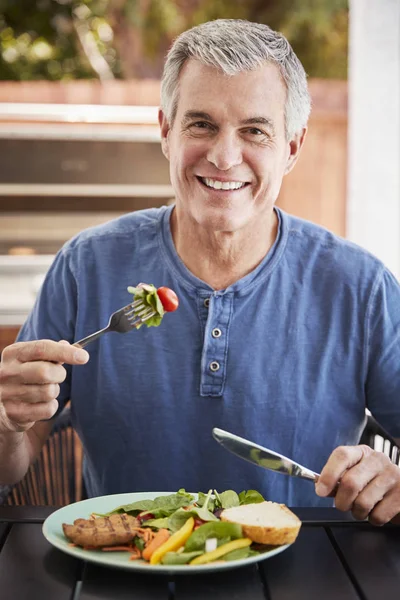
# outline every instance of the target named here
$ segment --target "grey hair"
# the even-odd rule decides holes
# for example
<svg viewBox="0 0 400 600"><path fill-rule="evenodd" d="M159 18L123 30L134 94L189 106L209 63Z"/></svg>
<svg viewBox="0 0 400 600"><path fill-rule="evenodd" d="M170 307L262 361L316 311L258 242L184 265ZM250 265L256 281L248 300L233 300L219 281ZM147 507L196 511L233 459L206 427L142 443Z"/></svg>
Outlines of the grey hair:
<svg viewBox="0 0 400 600"><path fill-rule="evenodd" d="M281 33L273 31L269 26L244 20L226 19L217 19L194 27L184 32L177 37L167 55L161 83L161 107L168 121L173 124L177 110L179 95L179 76L185 62L192 57L206 65L215 67L227 75L234 75L244 71L255 70L267 61L277 64L287 89L285 112L285 124L286 136L289 140L307 124L311 108L311 103L306 74L302 65L287 40Z"/></svg>

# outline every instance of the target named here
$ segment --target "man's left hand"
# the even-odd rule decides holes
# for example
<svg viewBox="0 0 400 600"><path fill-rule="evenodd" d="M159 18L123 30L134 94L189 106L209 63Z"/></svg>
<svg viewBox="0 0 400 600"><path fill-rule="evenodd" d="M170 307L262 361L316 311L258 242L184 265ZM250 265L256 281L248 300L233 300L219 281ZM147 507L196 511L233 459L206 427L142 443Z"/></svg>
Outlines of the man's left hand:
<svg viewBox="0 0 400 600"><path fill-rule="evenodd" d="M391 462L388 456L365 445L356 446L340 446L333 451L322 471L316 486L316 493L321 497L334 496L336 508L343 511L351 511L354 517L359 520L368 519L373 525L382 525L388 522L400 513L400 468Z"/></svg>

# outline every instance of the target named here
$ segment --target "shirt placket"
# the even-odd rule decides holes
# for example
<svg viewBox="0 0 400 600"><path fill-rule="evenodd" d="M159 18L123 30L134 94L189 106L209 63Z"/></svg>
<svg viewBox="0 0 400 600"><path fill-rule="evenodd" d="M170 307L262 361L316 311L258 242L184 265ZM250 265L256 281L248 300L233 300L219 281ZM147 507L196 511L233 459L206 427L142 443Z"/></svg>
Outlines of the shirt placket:
<svg viewBox="0 0 400 600"><path fill-rule="evenodd" d="M215 397L222 396L226 378L228 351L229 328L231 320L233 300L233 294L221 294L215 292L206 298L202 299L204 309L208 312L206 322L201 364L200 391L200 396L211 396Z"/></svg>

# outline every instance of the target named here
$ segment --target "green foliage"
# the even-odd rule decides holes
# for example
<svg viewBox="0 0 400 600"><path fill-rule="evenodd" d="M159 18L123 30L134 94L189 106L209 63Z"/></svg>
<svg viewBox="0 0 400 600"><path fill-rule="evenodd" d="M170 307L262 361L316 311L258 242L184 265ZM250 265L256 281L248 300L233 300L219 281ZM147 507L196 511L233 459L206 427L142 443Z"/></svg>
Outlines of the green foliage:
<svg viewBox="0 0 400 600"><path fill-rule="evenodd" d="M169 39L177 35L186 28L186 21L184 15L180 12L179 7L174 0L151 0L148 3L147 11L140 10L140 3L135 0L127 0L125 14L129 20L136 28L141 30L145 43L145 51L147 56L154 59L159 53L164 39Z"/></svg>
<svg viewBox="0 0 400 600"><path fill-rule="evenodd" d="M78 2L71 0L0 0L0 80L26 80L45 79L49 80L89 78L98 76L91 66L87 56L81 46L76 30L76 25L84 23L94 38L101 54L108 58L111 68L118 70L118 65L110 39L107 43L107 33L111 31L105 17L109 0L82 0Z"/></svg>
<svg viewBox="0 0 400 600"><path fill-rule="evenodd" d="M159 76L162 68L162 60L172 39L183 30L208 20L219 18L240 18L265 23L282 32L288 38L310 77L347 78L348 22L348 0L114 0L0 0L0 80L23 80L46 79L50 80L87 78L134 77L143 72L143 64Z"/></svg>
<svg viewBox="0 0 400 600"><path fill-rule="evenodd" d="M270 20L263 20L272 27L282 32L289 40L309 76L313 77L347 79L348 31L348 0L283 0L281 7L285 6L285 10L280 13L270 14Z"/></svg>
<svg viewBox="0 0 400 600"><path fill-rule="evenodd" d="M286 36L310 77L347 79L348 25L348 0L245 0L202 0L187 26L198 24L211 19L224 18L239 18L267 24L273 29L281 32Z"/></svg>

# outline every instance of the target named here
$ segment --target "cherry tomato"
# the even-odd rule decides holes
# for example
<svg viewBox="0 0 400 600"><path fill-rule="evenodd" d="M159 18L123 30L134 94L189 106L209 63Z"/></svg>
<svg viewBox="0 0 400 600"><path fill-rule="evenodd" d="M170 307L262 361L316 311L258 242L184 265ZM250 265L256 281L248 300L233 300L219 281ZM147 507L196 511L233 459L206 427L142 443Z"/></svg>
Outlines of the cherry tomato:
<svg viewBox="0 0 400 600"><path fill-rule="evenodd" d="M154 519L155 517L152 513L148 513L144 515L139 514L136 518L141 522L139 523L145 522L145 521L150 519Z"/></svg>
<svg viewBox="0 0 400 600"><path fill-rule="evenodd" d="M179 302L178 298L175 292L171 289L167 287L161 287L157 289L157 293L165 311L168 312L173 312L178 308Z"/></svg>

